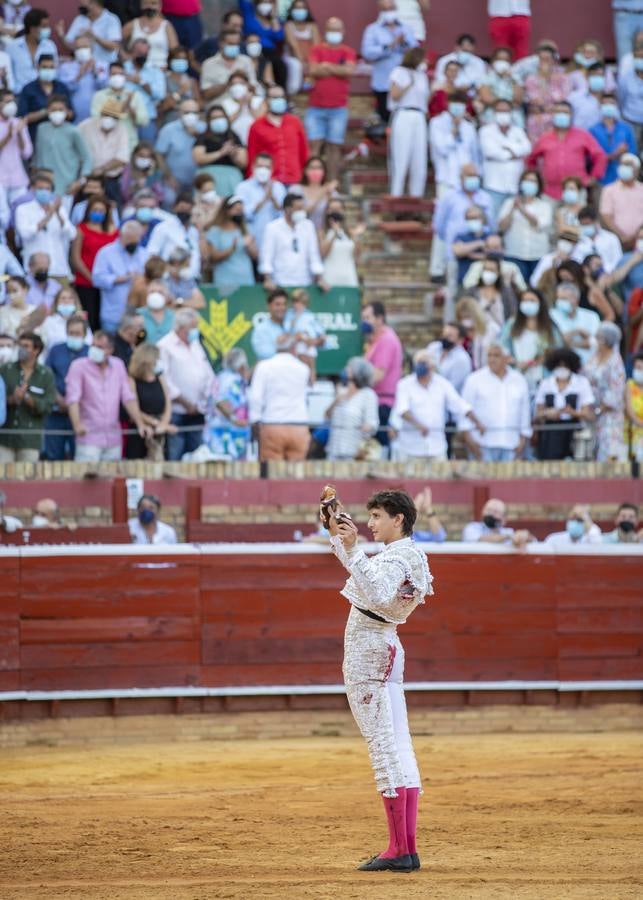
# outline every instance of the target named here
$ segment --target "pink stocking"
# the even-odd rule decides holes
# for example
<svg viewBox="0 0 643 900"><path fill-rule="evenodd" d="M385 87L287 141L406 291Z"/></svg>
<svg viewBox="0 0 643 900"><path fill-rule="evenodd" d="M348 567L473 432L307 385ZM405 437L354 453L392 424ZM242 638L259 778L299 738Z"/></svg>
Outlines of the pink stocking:
<svg viewBox="0 0 643 900"><path fill-rule="evenodd" d="M406 793L406 831L408 846L408 852L412 854L417 852L416 845L416 829L419 794L419 788L407 788Z"/></svg>
<svg viewBox="0 0 643 900"><path fill-rule="evenodd" d="M397 857L408 854L407 838L406 811L407 789L403 787L396 787L398 798L383 797L389 831L389 846L379 857L387 859Z"/></svg>

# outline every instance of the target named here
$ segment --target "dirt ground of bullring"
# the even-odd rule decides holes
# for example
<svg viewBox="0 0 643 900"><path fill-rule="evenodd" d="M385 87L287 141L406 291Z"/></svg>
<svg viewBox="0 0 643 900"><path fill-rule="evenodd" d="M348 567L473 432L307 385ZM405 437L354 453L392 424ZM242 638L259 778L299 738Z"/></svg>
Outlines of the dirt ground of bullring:
<svg viewBox="0 0 643 900"><path fill-rule="evenodd" d="M145 743L73 749L38 747L0 752L0 899L5 900L49 900L60 897L87 900L189 900L279 898L338 900L508 898L515 900L617 900L643 897L642 857L642 736L610 733L419 737L415 743L426 780L421 809L421 871L409 874L355 872L358 861L383 848L385 825L363 746L359 737L183 743Z"/></svg>

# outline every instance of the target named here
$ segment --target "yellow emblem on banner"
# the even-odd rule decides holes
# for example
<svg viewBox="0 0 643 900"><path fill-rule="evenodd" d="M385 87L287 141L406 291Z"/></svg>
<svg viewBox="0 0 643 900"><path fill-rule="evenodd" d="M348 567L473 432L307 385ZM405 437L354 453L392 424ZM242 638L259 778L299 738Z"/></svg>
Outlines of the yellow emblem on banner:
<svg viewBox="0 0 643 900"><path fill-rule="evenodd" d="M200 332L207 352L212 360L224 355L241 340L252 328L252 323L243 312L237 313L233 320L229 322L228 300L224 299L220 301L213 300L209 301L209 322L201 317L199 323Z"/></svg>

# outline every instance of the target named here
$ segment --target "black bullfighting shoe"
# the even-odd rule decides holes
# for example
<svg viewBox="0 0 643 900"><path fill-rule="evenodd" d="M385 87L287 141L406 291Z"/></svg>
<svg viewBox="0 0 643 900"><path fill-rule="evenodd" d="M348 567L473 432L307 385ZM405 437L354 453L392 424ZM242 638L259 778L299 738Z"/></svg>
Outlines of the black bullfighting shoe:
<svg viewBox="0 0 643 900"><path fill-rule="evenodd" d="M416 853L411 853L410 856L413 870L417 870L421 868L421 865L419 855Z"/></svg>
<svg viewBox="0 0 643 900"><path fill-rule="evenodd" d="M411 857L408 853L394 858L380 858L378 855L373 857L358 867L358 870L365 871L383 871L406 872L411 872L413 868Z"/></svg>

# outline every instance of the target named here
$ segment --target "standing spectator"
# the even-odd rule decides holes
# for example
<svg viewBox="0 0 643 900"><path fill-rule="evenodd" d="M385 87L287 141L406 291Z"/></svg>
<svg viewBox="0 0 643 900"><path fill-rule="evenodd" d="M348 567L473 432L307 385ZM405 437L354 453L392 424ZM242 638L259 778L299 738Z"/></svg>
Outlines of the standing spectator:
<svg viewBox="0 0 643 900"><path fill-rule="evenodd" d="M151 194L155 202L151 207L151 211L157 211L158 206L165 202L167 187L152 144L147 141L140 141L133 149L130 161L123 171L120 181L120 195L121 205L129 207L133 204L138 207L137 200L145 194ZM157 214L157 222L161 219L162 215Z"/></svg>
<svg viewBox="0 0 643 900"><path fill-rule="evenodd" d="M51 39L51 30L49 13L42 9L29 9L23 20L24 35L13 39L9 46L9 55L11 59L15 93L19 94L25 86L37 78L37 68L42 57L47 56L52 58L57 65L58 55L55 43Z"/></svg>
<svg viewBox="0 0 643 900"><path fill-rule="evenodd" d="M260 40L259 35L251 33L245 35L245 42L246 52L251 61L255 80L263 92L276 83L272 63L265 53Z"/></svg>
<svg viewBox="0 0 643 900"><path fill-rule="evenodd" d="M274 0L260 0L255 4L250 0L239 0L239 8L243 16L245 34L259 35L263 54L270 62L273 70L275 82L285 90L287 75L286 67L281 57L281 49L284 39L284 32L283 27L278 17Z"/></svg>
<svg viewBox="0 0 643 900"><path fill-rule="evenodd" d="M472 359L464 348L464 342L466 335L465 329L453 321L444 325L442 331L442 337L438 340L430 343L427 348L428 352L436 361L436 372L452 384L455 390L460 394L466 379L472 370Z"/></svg>
<svg viewBox="0 0 643 900"><path fill-rule="evenodd" d="M23 162L30 158L33 152L32 142L24 119L16 118L17 112L17 105L14 94L10 91L3 91L0 95L0 185L6 190L8 199L10 203L26 192L29 182Z"/></svg>
<svg viewBox="0 0 643 900"><path fill-rule="evenodd" d="M168 69L165 75L165 83L166 87L164 100L158 105L158 111L163 123L167 124L180 118L182 104L186 101L195 101L197 105L197 112L201 104L201 97L198 80L191 74L188 52L184 46L179 46L170 52Z"/></svg>
<svg viewBox="0 0 643 900"><path fill-rule="evenodd" d="M562 196L557 206L554 219L555 231L559 233L568 228L578 228L579 224L578 217L578 213L583 206L586 193L580 178L575 177L565 177L562 184Z"/></svg>
<svg viewBox="0 0 643 900"><path fill-rule="evenodd" d="M177 543L177 536L174 528L166 523L160 521L159 517L161 509L161 504L158 498L150 494L144 494L139 500L137 506L137 516L128 520L128 526L133 544L162 545L173 545Z"/></svg>
<svg viewBox="0 0 643 900"><path fill-rule="evenodd" d="M643 27L643 11L638 4L638 0L612 0L613 20L613 25L618 61L622 62L623 58L629 55L632 47L636 45L636 40Z"/></svg>
<svg viewBox="0 0 643 900"><path fill-rule="evenodd" d="M220 196L226 196L233 193L243 177L242 173L247 164L248 154L235 133L231 129L229 120L222 105L210 106L208 117L208 130L196 140L192 152L193 162L202 170L213 176Z"/></svg>
<svg viewBox="0 0 643 900"><path fill-rule="evenodd" d="M500 340L509 357L509 363L517 368L525 377L529 387L530 396L533 400L537 388L544 375L544 360L546 352L554 347L562 345L563 339L550 315L544 298L537 290L529 288L522 293L516 314L505 323Z"/></svg>
<svg viewBox="0 0 643 900"><path fill-rule="evenodd" d="M176 305L197 309L204 309L206 305L205 298L197 283L201 280L200 272L195 279L190 274L191 270L189 264L190 252L178 246L170 255L167 264L166 271L157 276L164 278L166 292L174 299Z"/></svg>
<svg viewBox="0 0 643 900"><path fill-rule="evenodd" d="M349 460L355 459L364 443L375 435L379 427L378 398L371 386L374 375L373 366L366 360L360 357L354 357L348 361L340 379L335 398L325 414L329 422L329 438L326 448L326 458L332 460L344 459Z"/></svg>
<svg viewBox="0 0 643 900"><path fill-rule="evenodd" d="M212 407L208 416L207 427L210 449L218 456L234 460L242 460L246 457L249 438L247 391L250 371L245 351L238 347L234 347L223 357L221 370L218 374L216 393Z"/></svg>
<svg viewBox="0 0 643 900"><path fill-rule="evenodd" d="M187 252L186 276L195 279L200 277L201 271L201 262L199 246L199 234L197 228L192 223L192 215L193 203L191 194L188 192L177 195L174 204L174 215L167 217L155 227L147 245L147 251L150 256L159 256L167 262L178 249L182 250Z"/></svg>
<svg viewBox="0 0 643 900"><path fill-rule="evenodd" d="M551 312L551 316L563 337L566 345L576 352L583 363L587 362L593 348L596 334L600 324L600 318L595 311L579 307L580 293L578 286L574 283L563 281L557 285L555 305Z"/></svg>
<svg viewBox="0 0 643 900"><path fill-rule="evenodd" d="M308 70L309 53L312 46L319 44L320 39L319 31L314 18L311 13L306 0L293 0L288 11L285 27L285 39L287 52L284 58L288 73L286 91L289 96L295 96L301 89Z"/></svg>
<svg viewBox="0 0 643 900"><path fill-rule="evenodd" d="M551 204L542 197L542 180L538 172L525 172L520 180L518 197L511 199L507 199L500 209L498 227L504 238L504 245L507 258L517 264L523 277L528 281L531 277L538 263L549 250L553 216Z"/></svg>
<svg viewBox="0 0 643 900"><path fill-rule="evenodd" d="M54 190L61 195L75 193L80 186L81 180L90 174L93 164L89 151L77 127L67 120L70 112L67 106L66 98L53 94L47 102L47 122L42 123L38 129L34 164L37 169L46 169L53 173L54 181Z"/></svg>
<svg viewBox="0 0 643 900"><path fill-rule="evenodd" d="M437 358L427 350L420 350L414 356L414 372L399 381L390 421L397 433L395 445L400 459L417 458L436 460L447 460L446 427L450 417L454 419L469 417L476 421L467 402L458 394L449 381L436 372Z"/></svg>
<svg viewBox="0 0 643 900"><path fill-rule="evenodd" d="M172 402L172 423L179 431L168 436L166 452L168 460L179 461L185 453L192 452L202 443L206 409L215 383L213 371L199 339L199 314L191 309L179 309L175 316L174 329L159 342L160 357Z"/></svg>
<svg viewBox="0 0 643 900"><path fill-rule="evenodd" d="M638 144L640 144L643 131L643 46L636 45L633 54L633 68L619 72L618 85L618 92L623 119L632 125Z"/></svg>
<svg viewBox="0 0 643 900"><path fill-rule="evenodd" d="M619 349L621 334L620 328L612 322L602 322L598 328L596 335L596 348L587 362L586 369L595 398L597 419L596 426L596 460L601 461L626 461L626 448L624 439L625 369Z"/></svg>
<svg viewBox="0 0 643 900"><path fill-rule="evenodd" d="M113 99L107 99L96 113L79 125L79 131L91 156L92 171L103 178L106 193L113 200L120 200L120 177L129 161L130 151L128 132L126 127L121 120L121 105Z"/></svg>
<svg viewBox="0 0 643 900"><path fill-rule="evenodd" d="M343 201L339 198L332 198L329 202L325 219L325 232L321 231L319 235L320 250L324 265L323 277L326 284L331 287L336 286L345 286L359 287L359 279L356 265L360 252L359 241L365 230L365 225L361 223L352 228L347 228Z"/></svg>
<svg viewBox="0 0 643 900"><path fill-rule="evenodd" d="M622 121L616 97L612 94L603 93L601 100L601 120L590 129L590 133L596 140L606 154L608 161L606 170L599 182L604 186L614 183L618 178L618 167L621 156L627 153L632 156L639 162L636 152L636 140L631 125Z"/></svg>
<svg viewBox="0 0 643 900"><path fill-rule="evenodd" d="M32 142L35 146L38 127L48 116L48 101L54 95L63 97L67 107L71 108L71 98L68 90L64 83L57 79L56 60L53 55L40 54L39 58L37 78L25 85L18 96L18 116L24 120L28 126Z"/></svg>
<svg viewBox="0 0 643 900"><path fill-rule="evenodd" d="M253 264L258 255L257 246L253 237L248 231L243 212L243 203L239 196L231 196L223 203L212 226L206 234L210 259L214 267L214 283L221 292L232 291L241 286L255 285L255 280Z"/></svg>
<svg viewBox="0 0 643 900"><path fill-rule="evenodd" d="M341 153L345 138L348 120L349 79L354 74L357 57L355 51L344 42L344 24L340 18L331 17L327 20L323 40L310 49L308 75L314 81L305 118L305 125L312 156L318 156L324 143L326 154L329 178L334 181L339 175Z"/></svg>
<svg viewBox="0 0 643 900"><path fill-rule="evenodd" d="M201 0L162 0L162 10L164 17L173 27L177 36L178 43L183 47L193 50L201 43L203 31L200 14L202 9ZM170 52L170 61L172 54Z"/></svg>
<svg viewBox="0 0 643 900"><path fill-rule="evenodd" d="M512 115L511 121L522 127L524 123L524 116L520 108L523 94L522 88L513 74L511 65L512 57L510 49L506 47L499 47L494 50L490 63L490 70L483 80L478 93L478 102L484 104L481 121L485 123L492 121L495 103L499 100L505 100L510 104Z"/></svg>
<svg viewBox="0 0 643 900"><path fill-rule="evenodd" d="M244 74L252 86L257 85L254 68L250 59L246 54L241 52L241 34L235 30L227 29L220 34L220 49L218 53L206 60L201 70L200 90L203 101L209 102L218 98L225 92L231 75L236 72Z"/></svg>
<svg viewBox="0 0 643 900"><path fill-rule="evenodd" d="M89 33L81 33L74 42L73 51L73 58L62 62L59 70L60 80L66 85L71 96L72 108L76 122L80 123L91 115L91 103L93 96L105 79L107 70L107 66L99 66L92 57L91 46L92 42Z"/></svg>
<svg viewBox="0 0 643 900"><path fill-rule="evenodd" d="M600 227L597 214L594 208L587 206L580 210L578 216L581 233L581 237L571 254L571 260L582 264L590 256L599 255L604 272L610 273L615 270L623 254L623 249L617 235L610 230L606 230Z"/></svg>
<svg viewBox="0 0 643 900"><path fill-rule="evenodd" d="M573 457L573 443L574 433L580 426L582 422L591 422L593 418L594 397L591 386L587 378L580 374L581 362L578 354L566 347L549 350L545 357L545 368L552 374L542 380L538 387L535 399L535 421L545 426L552 424L558 426L552 429L544 428L538 432L537 456L541 460L555 460Z"/></svg>
<svg viewBox="0 0 643 900"><path fill-rule="evenodd" d="M472 120L476 115L476 110L468 95L457 87L457 80L462 67L457 61L451 60L444 68L443 81L434 80L431 86L431 95L429 105L430 118L434 118L444 112L448 111L449 104L456 94L466 96L465 112Z"/></svg>
<svg viewBox="0 0 643 900"><path fill-rule="evenodd" d="M295 357L291 351L295 338L290 335L290 342L281 345L273 357L259 361L255 367L248 395L250 424L259 431L259 452L261 461L280 460L302 460L306 458L310 441L310 434L308 426L307 393L310 381L310 369L306 364Z"/></svg>
<svg viewBox="0 0 643 900"><path fill-rule="evenodd" d="M251 85L244 73L235 72L230 77L225 94L221 98L221 104L229 118L233 130L243 145L246 147L250 128L256 119L265 113L265 101L263 95L258 95L258 89Z"/></svg>
<svg viewBox="0 0 643 900"><path fill-rule="evenodd" d="M512 105L508 100L498 99L494 105L494 121L481 127L479 135L480 147L483 160L483 187L492 197L496 216L506 200L517 196L525 159L531 151L531 145L524 129L512 123Z"/></svg>
<svg viewBox="0 0 643 900"><path fill-rule="evenodd" d="M486 253L486 241L490 233L483 210L476 206L470 206L465 213L465 219L463 224L464 230L455 235L452 246L453 253L457 264L457 285L462 284L475 264L484 260ZM472 283L472 287L478 284L482 268L477 268L478 273L477 277Z"/></svg>
<svg viewBox="0 0 643 900"><path fill-rule="evenodd" d="M308 215L317 229L322 228L329 200L332 196L337 196L338 181L328 179L328 169L322 158L318 156L310 156L305 164L300 186L292 191L301 194L304 199L304 207Z"/></svg>
<svg viewBox="0 0 643 900"><path fill-rule="evenodd" d="M544 542L558 550L563 550L571 545L599 544L602 540L600 528L592 520L589 507L581 504L576 504L571 510L566 522L566 531L552 533L546 536Z"/></svg>
<svg viewBox="0 0 643 900"><path fill-rule="evenodd" d="M643 462L643 351L639 350L634 356L632 366L632 376L626 383L626 401L627 431L629 456L640 463Z"/></svg>
<svg viewBox="0 0 643 900"><path fill-rule="evenodd" d="M118 232L113 224L111 204L103 195L98 194L90 198L86 205L83 221L79 224L71 249L71 262L75 275L75 284L83 309L87 315L89 324L92 330L98 330L100 321L100 290L94 286L92 272L96 257L100 249L118 239Z"/></svg>
<svg viewBox="0 0 643 900"><path fill-rule="evenodd" d="M87 337L87 323L81 315L73 315L66 320L66 336L64 341L51 346L47 355L46 364L52 371L55 379L55 403L45 422L44 449L43 455L46 460L55 461L69 459L73 460L75 456L75 444L73 428L68 414L66 395L66 377L73 361L88 356Z"/></svg>
<svg viewBox="0 0 643 900"><path fill-rule="evenodd" d="M499 327L503 326L506 319L516 311L516 297L510 286L506 285L502 277L499 259L487 257L483 262L479 284L473 289L472 294L476 299L484 316L494 321Z"/></svg>
<svg viewBox="0 0 643 900"><path fill-rule="evenodd" d="M127 370L136 347L145 341L147 336L145 330L143 317L137 312L126 311L119 323L118 328L114 336L114 341L113 358L121 360Z"/></svg>
<svg viewBox="0 0 643 900"><path fill-rule="evenodd" d="M483 82L487 69L485 62L476 53L476 41L473 35L464 33L457 38L454 50L438 59L436 66L435 75L436 80L442 80L446 66L452 61L458 62L461 67L456 83L461 90L468 91L473 88L478 89Z"/></svg>
<svg viewBox="0 0 643 900"><path fill-rule="evenodd" d="M565 100L569 94L571 87L569 79L559 65L559 55L557 46L553 41L542 41L536 49L537 59L537 69L525 77L524 96L527 106L527 133L531 142L536 142L551 126L553 109L555 105Z"/></svg>
<svg viewBox="0 0 643 900"><path fill-rule="evenodd" d="M426 116L429 96L429 84L426 72L425 54L422 48L416 46L405 53L401 65L392 70L390 77L389 105L393 113L389 143L389 161L390 195L402 197L408 177L408 196L424 197L427 171L427 141L428 137Z"/></svg>
<svg viewBox="0 0 643 900"><path fill-rule="evenodd" d="M71 274L68 261L70 241L75 237L76 229L71 223L60 196L56 196L52 177L44 173L36 173L32 178L33 199L19 205L15 213L15 231L22 245L23 262L36 253L46 253L50 260L50 275L68 278Z"/></svg>
<svg viewBox="0 0 643 900"><path fill-rule="evenodd" d="M288 104L283 88L276 86L270 86L267 92L268 111L266 115L257 119L250 128L248 139L248 164L251 169L259 153L269 154L273 161L273 178L287 186L300 182L304 166L309 155L309 151L305 132L298 117L287 112Z"/></svg>
<svg viewBox="0 0 643 900"><path fill-rule="evenodd" d="M6 421L0 431L0 462L37 462L40 455L44 422L54 403L55 395L55 385L52 371L37 361L44 347L41 338L33 332L23 332L18 339L18 361L0 367L0 380L4 381L6 391L7 413ZM3 430L16 430L20 433L10 434Z"/></svg>
<svg viewBox="0 0 643 900"><path fill-rule="evenodd" d="M166 433L173 433L177 430L171 424L172 407L168 385L163 375L163 369L158 348L147 342L136 347L131 356L128 367L130 389L135 393L142 420L151 432L145 440L137 433L128 433L126 441L126 459L150 459L156 461L162 461Z"/></svg>
<svg viewBox="0 0 643 900"><path fill-rule="evenodd" d="M6 286L6 301L0 307L0 335L6 335L14 340L25 326L23 324L35 308L27 303L27 281L21 276L10 276Z"/></svg>
<svg viewBox="0 0 643 900"><path fill-rule="evenodd" d="M151 52L150 43L144 38L140 38L133 42L130 50L131 58L123 62L128 84L134 92L140 96L146 108L148 119L147 124L139 127L138 135L141 140L155 141L157 134L157 106L165 99L166 89L165 74L163 70L151 62Z"/></svg>
<svg viewBox="0 0 643 900"><path fill-rule="evenodd" d="M639 521L639 514L637 505L626 502L621 504L618 508L615 520L616 527L613 531L602 534L602 542L608 544L628 544L641 542L643 535L638 531Z"/></svg>
<svg viewBox="0 0 643 900"><path fill-rule="evenodd" d="M72 286L60 287L51 309L47 310L44 306L35 311L29 320L29 328L35 330L40 336L44 343L42 359L44 360L52 346L65 341L67 321L74 316L82 316L83 313L78 296ZM89 331L87 344L91 343L92 336Z"/></svg>
<svg viewBox="0 0 643 900"><path fill-rule="evenodd" d="M377 20L366 27L362 38L361 55L364 60L372 64L371 88L375 98L377 112L382 122L388 122L389 117L388 102L388 92L391 73L395 67L400 65L406 51L418 45L411 28L399 21L395 0L378 0L379 14Z"/></svg>
<svg viewBox="0 0 643 900"><path fill-rule="evenodd" d="M127 23L123 29L123 43L130 48L137 40L146 39L150 47L150 64L161 69L166 69L169 51L175 48L179 43L174 27L161 13L161 0L144 0L141 4L141 16Z"/></svg>
<svg viewBox="0 0 643 900"><path fill-rule="evenodd" d="M605 226L616 235L626 250L631 250L635 244L639 230L643 222L643 185L638 179L641 163L637 154L627 152L621 155L617 169L617 180L605 187L600 196L600 215Z"/></svg>
<svg viewBox="0 0 643 900"><path fill-rule="evenodd" d="M526 57L529 52L531 17L530 0L488 0L487 8L489 19L489 35L494 46L505 46L510 47L516 60Z"/></svg>
<svg viewBox="0 0 643 900"><path fill-rule="evenodd" d="M145 305L138 308L137 312L143 320L143 328L146 333L146 341L151 345L156 345L164 337L173 330L175 311L170 308L167 293L167 287L165 283L152 281L147 288L145 300ZM129 302L132 298L130 293Z"/></svg>
<svg viewBox="0 0 643 900"><path fill-rule="evenodd" d="M266 153L259 153L254 160L251 177L241 182L234 193L242 200L244 214L249 230L253 237L258 248L262 246L265 229L268 224L279 217L286 193L286 189L283 184L273 178L273 164L272 157Z"/></svg>
<svg viewBox="0 0 643 900"><path fill-rule="evenodd" d="M424 41L426 37L426 28L425 17L429 10L430 0L396 0L397 11L399 20L403 25L407 25L412 31L417 41L420 43Z"/></svg>
<svg viewBox="0 0 643 900"><path fill-rule="evenodd" d="M97 252L92 273L92 285L100 290L100 321L102 329L114 333L124 312L131 283L136 276L142 274L147 257L147 252L141 245L143 230L141 225L136 221L131 220L124 223L120 231L119 239L109 243Z"/></svg>
<svg viewBox="0 0 643 900"><path fill-rule="evenodd" d="M386 310L384 304L378 301L373 301L362 307L361 330L366 340L367 346L365 357L374 367L373 387L378 397L378 411L380 428L377 437L382 446L388 446L389 442L386 430L395 400L396 389L402 373L403 348L399 339L393 328L386 324Z"/></svg>
<svg viewBox="0 0 643 900"><path fill-rule="evenodd" d="M291 343L291 336L287 334L284 325L284 321L287 311L288 295L283 289L274 289L266 298L268 314L254 323L251 338L251 343L254 354L260 360L272 358L280 347Z"/></svg>
<svg viewBox="0 0 643 900"><path fill-rule="evenodd" d="M528 385L523 375L508 367L506 354L502 346L497 343L489 346L487 353L487 365L468 376L463 389L462 398L470 407L482 427L477 427L474 435L469 434L470 426L461 422L460 428L467 430L466 443L475 457L488 462L510 461L521 458L527 442L532 433Z"/></svg>
<svg viewBox="0 0 643 900"><path fill-rule="evenodd" d="M124 66L120 61L115 61L110 64L109 71L108 86L94 94L91 105L91 114L94 118L101 115L107 101L112 100L118 105L122 121L127 131L130 150L134 148L138 141L138 129L147 125L149 121L147 109L144 101L140 94L131 89L126 90L127 79Z"/></svg>
<svg viewBox="0 0 643 900"><path fill-rule="evenodd" d="M65 41L68 45L74 42L82 34L87 34L92 40L92 57L101 68L105 69L116 60L122 41L122 30L119 18L105 8L106 4L105 0L86 0L87 11L86 15L88 22L79 22L76 29L73 22L65 37Z"/></svg>
<svg viewBox="0 0 643 900"><path fill-rule="evenodd" d="M464 347L471 357L474 370L481 368L486 361L487 351L491 345L497 342L499 338L500 328L496 321L489 316L484 315L476 298L471 296L462 296L458 301L455 308L455 319L465 332Z"/></svg>
<svg viewBox="0 0 643 900"><path fill-rule="evenodd" d="M561 198L563 180L571 176L578 177L583 185L588 186L591 181L603 177L608 158L595 140L588 132L571 126L571 108L569 102L563 101L555 104L552 117L553 128L539 138L526 162L527 168L535 168L541 164L546 194L556 199Z"/></svg>
<svg viewBox="0 0 643 900"><path fill-rule="evenodd" d="M23 267L14 255L5 244L0 243L0 307L6 300L6 284L9 277L17 275L23 277L25 273Z"/></svg>
<svg viewBox="0 0 643 900"><path fill-rule="evenodd" d="M603 94L606 89L606 71L603 62L594 62L581 76L581 83L571 91L568 98L573 111L573 124L577 127L589 130L601 121L601 103Z"/></svg>
<svg viewBox="0 0 643 900"><path fill-rule="evenodd" d="M28 267L27 282L28 286L27 303L32 305L50 308L60 288L60 281L50 277L50 258L47 253L37 252L28 257Z"/></svg>
<svg viewBox="0 0 643 900"><path fill-rule="evenodd" d="M143 437L149 433L144 424L134 395L129 386L126 369L122 361L113 356L114 345L112 337L104 331L94 333L93 344L89 349L87 357L73 361L66 376L66 397L68 412L76 437L75 461L83 462L116 461L122 459L122 443L118 409L123 406Z"/></svg>
<svg viewBox="0 0 643 900"><path fill-rule="evenodd" d="M324 290L328 287L323 280L323 268L316 231L313 224L306 216L303 197L290 193L285 196L283 206L283 216L267 225L260 254L259 271L264 277L264 287L269 291L275 290L276 285L309 287L314 281Z"/></svg>

